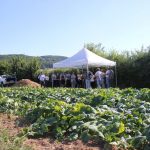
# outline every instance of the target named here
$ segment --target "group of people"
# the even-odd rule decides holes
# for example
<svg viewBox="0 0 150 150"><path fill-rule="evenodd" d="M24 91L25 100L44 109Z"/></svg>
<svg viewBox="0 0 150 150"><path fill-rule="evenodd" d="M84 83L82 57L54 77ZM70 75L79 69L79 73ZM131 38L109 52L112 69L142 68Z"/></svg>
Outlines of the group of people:
<svg viewBox="0 0 150 150"><path fill-rule="evenodd" d="M91 71L88 71L85 77L85 88L92 88L95 84L96 82L96 87L99 88L110 88L112 85L113 80L114 76L114 73L112 69L108 68L107 69L105 73L105 71L100 69L101 68L97 68L96 72L95 73L94 75Z"/></svg>
<svg viewBox="0 0 150 150"><path fill-rule="evenodd" d="M82 73L78 73L78 74L74 72L70 73L69 72L63 73L54 73L54 72L48 77L44 75L46 74L41 73L38 77L38 78L40 82L41 86L46 86L46 83L50 83L49 85L52 87L64 87L81 88L101 88L108 88L112 86L112 82L114 77L114 73L112 69L109 68L105 71L99 68L98 67L95 73L94 73L91 71L86 71Z"/></svg>

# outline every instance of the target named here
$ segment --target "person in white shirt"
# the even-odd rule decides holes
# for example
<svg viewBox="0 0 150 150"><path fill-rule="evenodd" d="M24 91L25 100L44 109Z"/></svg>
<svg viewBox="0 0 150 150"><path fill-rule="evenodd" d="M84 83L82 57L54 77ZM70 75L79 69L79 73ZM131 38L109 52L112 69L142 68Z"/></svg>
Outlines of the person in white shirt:
<svg viewBox="0 0 150 150"><path fill-rule="evenodd" d="M3 87L3 80L1 76L0 77L0 87Z"/></svg>
<svg viewBox="0 0 150 150"><path fill-rule="evenodd" d="M38 78L40 82L41 87L45 87L45 81L46 77L45 74L41 73L38 77Z"/></svg>
<svg viewBox="0 0 150 150"><path fill-rule="evenodd" d="M96 81L97 85L97 88L101 88L101 77L102 71L101 73L100 68L97 68L97 70L95 74Z"/></svg>

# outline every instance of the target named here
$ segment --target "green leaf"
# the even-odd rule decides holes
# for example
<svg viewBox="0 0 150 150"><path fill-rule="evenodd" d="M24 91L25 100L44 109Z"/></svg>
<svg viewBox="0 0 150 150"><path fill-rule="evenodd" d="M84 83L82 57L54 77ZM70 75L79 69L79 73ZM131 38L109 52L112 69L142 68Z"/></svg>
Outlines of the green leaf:
<svg viewBox="0 0 150 150"><path fill-rule="evenodd" d="M100 138L104 139L104 137L103 133L99 131L98 133L99 137L102 137Z"/></svg>
<svg viewBox="0 0 150 150"><path fill-rule="evenodd" d="M119 134L125 131L125 127L123 122L120 122L118 134Z"/></svg>
<svg viewBox="0 0 150 150"><path fill-rule="evenodd" d="M51 125L55 123L57 123L57 118L53 117L48 118L46 119L46 123L47 123Z"/></svg>
<svg viewBox="0 0 150 150"><path fill-rule="evenodd" d="M68 138L68 140L73 141L73 140L77 140L78 138L78 134L76 133L71 133Z"/></svg>
<svg viewBox="0 0 150 150"><path fill-rule="evenodd" d="M82 132L81 136L81 140L86 143L89 141L90 137L90 135L89 135L87 130L83 132Z"/></svg>

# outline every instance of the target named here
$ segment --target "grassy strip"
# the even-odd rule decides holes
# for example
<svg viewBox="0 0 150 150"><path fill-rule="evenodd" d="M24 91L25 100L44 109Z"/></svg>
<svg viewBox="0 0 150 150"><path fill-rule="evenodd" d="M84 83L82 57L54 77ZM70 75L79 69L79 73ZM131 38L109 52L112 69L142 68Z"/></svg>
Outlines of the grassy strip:
<svg viewBox="0 0 150 150"><path fill-rule="evenodd" d="M31 149L30 147L23 144L23 142L25 139L21 137L15 136L10 136L7 130L5 129L3 129L0 133L0 149L3 150L31 150Z"/></svg>

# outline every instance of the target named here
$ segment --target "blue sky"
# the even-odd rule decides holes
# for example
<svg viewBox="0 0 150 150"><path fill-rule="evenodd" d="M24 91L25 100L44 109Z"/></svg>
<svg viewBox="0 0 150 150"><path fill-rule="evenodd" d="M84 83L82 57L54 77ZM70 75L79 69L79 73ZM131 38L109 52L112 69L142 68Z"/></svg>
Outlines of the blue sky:
<svg viewBox="0 0 150 150"><path fill-rule="evenodd" d="M106 50L115 49L119 51L126 50L131 50L140 49L143 44L145 48L150 45L150 0L0 0L0 54L23 54L35 56L50 55L54 55L71 56L74 54L84 46L84 43L89 43L91 42L96 44L100 43L104 46Z"/></svg>

